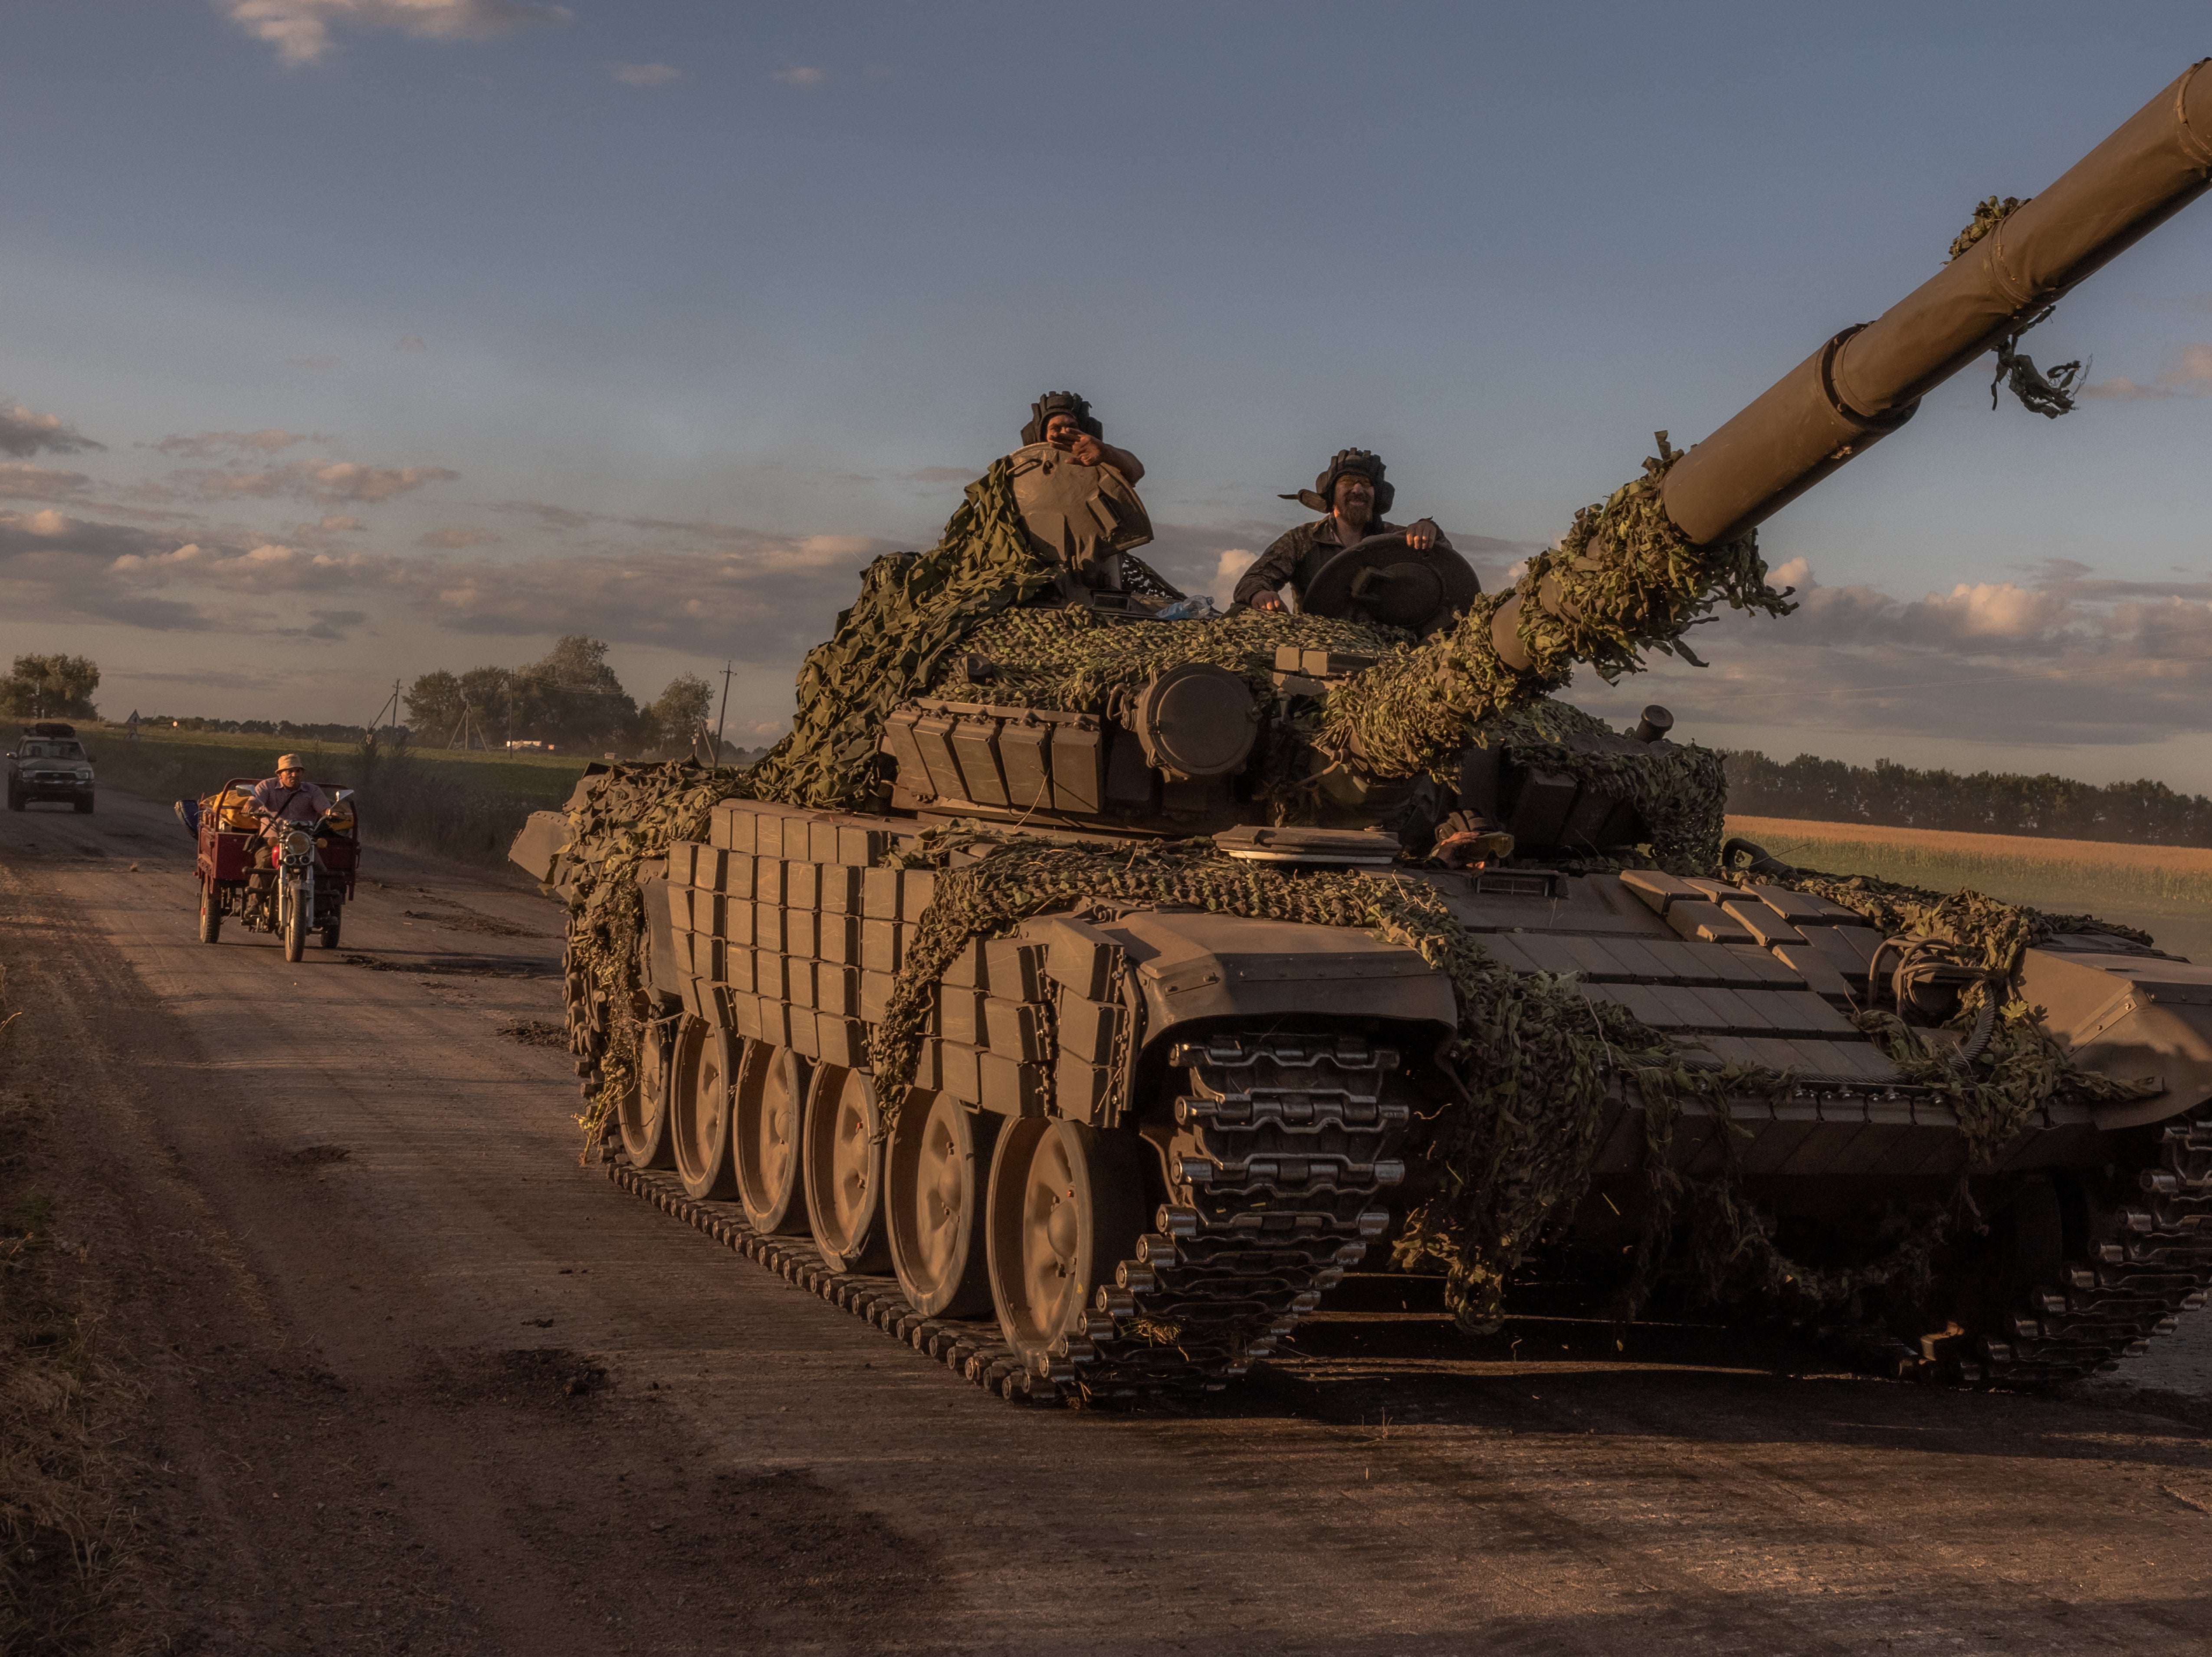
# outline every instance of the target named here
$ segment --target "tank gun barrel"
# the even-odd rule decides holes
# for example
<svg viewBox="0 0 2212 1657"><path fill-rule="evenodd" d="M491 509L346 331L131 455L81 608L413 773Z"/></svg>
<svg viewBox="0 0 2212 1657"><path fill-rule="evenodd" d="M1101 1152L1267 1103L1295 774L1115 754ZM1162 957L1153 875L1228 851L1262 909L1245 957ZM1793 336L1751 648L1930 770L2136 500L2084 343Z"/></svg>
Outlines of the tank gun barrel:
<svg viewBox="0 0 2212 1657"><path fill-rule="evenodd" d="M1686 455L1667 477L1662 495L1673 522L1697 545L1723 541L1749 529L1910 418L1920 399L2212 185L2212 60L2193 65L2047 189L2010 214L1970 249L1871 323L1841 332Z"/></svg>
<svg viewBox="0 0 2212 1657"><path fill-rule="evenodd" d="M2014 209L1966 252L1874 321L1840 332L1670 467L1659 491L1668 517L1692 546L1717 547L1740 537L1911 418L1923 395L1978 357L2015 334L2066 292L2212 186L2212 58L2195 64L2043 192ZM1547 582L1496 612L1492 639L1506 665L1526 670L1531 659L1518 634L1522 605L1530 598L1556 615L1561 601L1556 582Z"/></svg>

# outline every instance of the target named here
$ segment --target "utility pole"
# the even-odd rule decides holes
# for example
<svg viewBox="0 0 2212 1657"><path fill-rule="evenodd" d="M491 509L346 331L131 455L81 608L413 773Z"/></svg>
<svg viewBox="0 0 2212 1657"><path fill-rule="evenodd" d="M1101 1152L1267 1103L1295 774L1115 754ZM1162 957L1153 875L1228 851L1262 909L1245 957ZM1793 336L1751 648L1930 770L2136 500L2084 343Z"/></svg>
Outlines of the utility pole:
<svg viewBox="0 0 2212 1657"><path fill-rule="evenodd" d="M389 708L392 713L392 722L397 725L402 682L395 677L391 693L380 705L368 728L367 738L373 743L377 727L384 722L385 711Z"/></svg>
<svg viewBox="0 0 2212 1657"><path fill-rule="evenodd" d="M733 660L726 659L723 689L715 730L715 762L719 765L722 756L722 738L724 719L726 715L730 678L733 672Z"/></svg>

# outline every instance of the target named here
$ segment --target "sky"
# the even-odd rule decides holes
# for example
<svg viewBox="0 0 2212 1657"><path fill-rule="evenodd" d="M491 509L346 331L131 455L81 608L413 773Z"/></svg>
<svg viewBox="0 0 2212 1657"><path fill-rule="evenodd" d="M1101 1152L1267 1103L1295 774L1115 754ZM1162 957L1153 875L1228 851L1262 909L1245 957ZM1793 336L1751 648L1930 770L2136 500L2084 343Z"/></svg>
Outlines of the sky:
<svg viewBox="0 0 2212 1657"><path fill-rule="evenodd" d="M1839 328L1873 318L1934 272L1981 197L2033 194L2212 47L2203 4L1312 4L1237 0L1077 6L605 0L11 0L0 21L9 82L0 139L0 656L61 650L99 661L102 712L365 721L397 677L536 659L562 634L590 634L641 701L682 671L731 679L731 733L756 741L784 727L794 671L880 552L925 545L1044 390L1075 388L1144 464L1156 563L1223 603L1242 565L1306 514L1285 500L1346 445L1382 452L1404 518L1434 516L1492 584L1637 470L1659 428L1681 446L1709 433ZM2057 422L1990 401L1982 368L1932 393L1913 422L1765 523L1761 546L1803 606L1784 620L1725 616L1694 636L1707 665L1575 684L1568 697L1617 721L1662 701L1682 736L1723 746L2212 787L2212 202L2201 202L2083 284L2027 342L2039 361L2088 356L2092 396Z"/></svg>

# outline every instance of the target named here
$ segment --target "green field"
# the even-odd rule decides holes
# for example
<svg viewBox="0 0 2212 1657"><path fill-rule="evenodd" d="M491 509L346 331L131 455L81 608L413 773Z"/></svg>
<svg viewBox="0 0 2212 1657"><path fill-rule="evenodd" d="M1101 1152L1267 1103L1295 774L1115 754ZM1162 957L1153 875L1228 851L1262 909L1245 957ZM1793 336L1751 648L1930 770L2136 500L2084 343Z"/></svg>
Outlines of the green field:
<svg viewBox="0 0 2212 1657"><path fill-rule="evenodd" d="M135 743L117 725L80 725L80 734L91 755L100 786L163 801L204 794L234 776L269 776L280 751L298 751L306 758L311 781L356 788L366 842L402 847L474 863L498 863L530 811L558 807L568 798L587 762L583 756L467 753L441 750L416 750L367 757L357 746L303 740L289 745L270 737L142 728Z"/></svg>

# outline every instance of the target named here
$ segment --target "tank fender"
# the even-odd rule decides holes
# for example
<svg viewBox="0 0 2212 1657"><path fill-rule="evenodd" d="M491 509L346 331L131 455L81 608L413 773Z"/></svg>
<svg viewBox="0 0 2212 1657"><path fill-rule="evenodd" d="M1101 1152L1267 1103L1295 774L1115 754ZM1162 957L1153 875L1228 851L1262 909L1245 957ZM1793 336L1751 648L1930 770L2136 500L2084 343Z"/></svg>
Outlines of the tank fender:
<svg viewBox="0 0 2212 1657"><path fill-rule="evenodd" d="M2142 955L2037 949L2025 950L2021 972L2021 998L2044 1010L2047 1029L2068 1046L2078 1064L2120 1079L2157 1078L2166 1089L2153 1098L2098 1108L2096 1125L2107 1132L2167 1120L2212 1097L2212 967Z"/></svg>
<svg viewBox="0 0 2212 1657"><path fill-rule="evenodd" d="M1449 980L1412 950L1352 929L1188 911L1130 913L1096 929L1122 948L1144 1010L1143 1042L1148 1045L1182 1025L1204 1020L1296 1015L1385 1018L1396 1023L1434 1024L1440 1039L1456 1028L1456 1002Z"/></svg>

